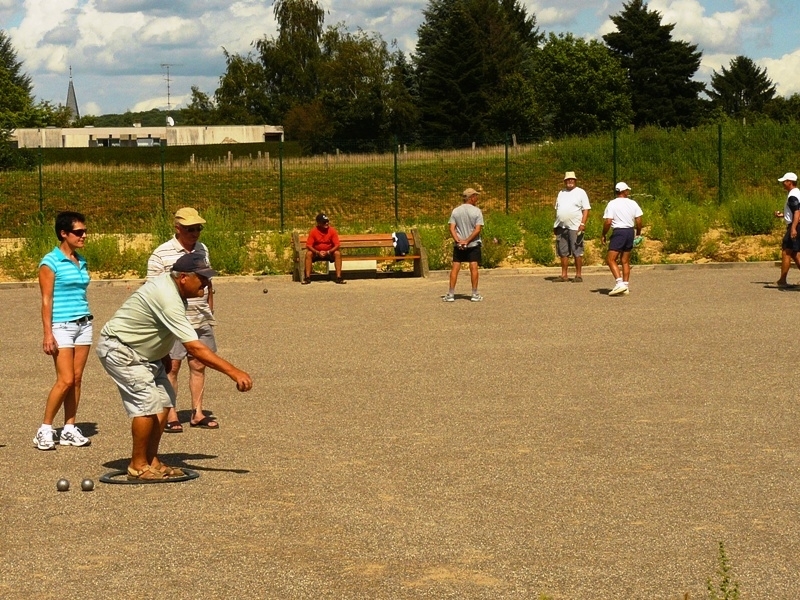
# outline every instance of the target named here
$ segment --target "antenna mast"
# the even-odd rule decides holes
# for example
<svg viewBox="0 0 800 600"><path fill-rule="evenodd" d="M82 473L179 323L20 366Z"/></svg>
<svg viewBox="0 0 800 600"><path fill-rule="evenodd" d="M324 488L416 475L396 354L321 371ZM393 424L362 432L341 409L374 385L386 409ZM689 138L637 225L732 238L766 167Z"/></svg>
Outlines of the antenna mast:
<svg viewBox="0 0 800 600"><path fill-rule="evenodd" d="M172 63L161 63L161 68L166 70L166 74L165 78L167 85L167 93L168 113L171 109L170 92L170 81L171 83L170 74L170 67L177 66L181 66L180 64Z"/></svg>

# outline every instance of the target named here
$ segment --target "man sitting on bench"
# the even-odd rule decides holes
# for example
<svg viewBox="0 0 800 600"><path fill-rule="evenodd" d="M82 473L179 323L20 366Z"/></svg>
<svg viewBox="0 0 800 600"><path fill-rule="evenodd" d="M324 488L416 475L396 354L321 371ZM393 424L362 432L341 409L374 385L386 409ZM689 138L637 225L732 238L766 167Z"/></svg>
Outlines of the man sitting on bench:
<svg viewBox="0 0 800 600"><path fill-rule="evenodd" d="M329 225L329 218L323 213L316 215L316 226L309 232L306 243L305 272L302 284L311 284L312 262L323 261L334 262L336 276L335 283L340 284L345 284L342 275L342 261L339 237L336 229Z"/></svg>

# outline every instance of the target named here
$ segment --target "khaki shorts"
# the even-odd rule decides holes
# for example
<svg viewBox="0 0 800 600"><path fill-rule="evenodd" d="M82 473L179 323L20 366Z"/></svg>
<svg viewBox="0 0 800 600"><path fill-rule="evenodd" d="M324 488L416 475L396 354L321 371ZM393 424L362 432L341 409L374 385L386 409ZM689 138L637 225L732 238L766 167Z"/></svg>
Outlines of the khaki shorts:
<svg viewBox="0 0 800 600"><path fill-rule="evenodd" d="M118 387L126 413L130 418L160 414L166 409L175 406L176 398L175 392L168 380L163 364L160 360L152 362L142 357L118 339L101 334L97 349L97 353L101 363Z"/></svg>
<svg viewBox="0 0 800 600"><path fill-rule="evenodd" d="M556 248L558 257L566 257L571 256L578 257L582 257L584 253L584 233L579 231L558 227L556 233Z"/></svg>

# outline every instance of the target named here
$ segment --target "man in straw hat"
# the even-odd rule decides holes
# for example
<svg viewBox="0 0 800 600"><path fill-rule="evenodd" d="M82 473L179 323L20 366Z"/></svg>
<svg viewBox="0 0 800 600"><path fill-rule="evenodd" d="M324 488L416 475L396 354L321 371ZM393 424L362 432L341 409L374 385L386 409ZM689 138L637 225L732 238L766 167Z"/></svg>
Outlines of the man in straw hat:
<svg viewBox="0 0 800 600"><path fill-rule="evenodd" d="M187 253L198 253L209 264L209 252L207 246L199 241L206 222L194 208L184 207L177 210L174 215L175 236L155 249L148 260L147 280L151 280L164 273L169 272L176 261ZM182 362L186 358L189 369L189 389L191 396L191 415L188 425L201 429L215 430L219 428L219 424L215 417L205 415L203 406L205 377L205 365L187 352L183 344L176 342L170 352L171 367L168 373L169 381L177 393L178 375ZM215 328L213 287L209 280L209 285L203 292L202 296L189 298L187 306L187 317L197 333L199 341L214 351L218 350L213 329ZM165 433L181 433L183 428L174 406L170 408L165 429Z"/></svg>
<svg viewBox="0 0 800 600"><path fill-rule="evenodd" d="M561 264L561 275L555 281L564 282L568 281L568 264L570 255L574 257L576 275L573 282L578 283L582 282L582 268L584 249L584 233L590 209L589 197L584 190L576 185L577 179L574 171L565 172L564 183L565 187L559 193L555 202L556 218L554 225L554 233L556 237L556 248Z"/></svg>

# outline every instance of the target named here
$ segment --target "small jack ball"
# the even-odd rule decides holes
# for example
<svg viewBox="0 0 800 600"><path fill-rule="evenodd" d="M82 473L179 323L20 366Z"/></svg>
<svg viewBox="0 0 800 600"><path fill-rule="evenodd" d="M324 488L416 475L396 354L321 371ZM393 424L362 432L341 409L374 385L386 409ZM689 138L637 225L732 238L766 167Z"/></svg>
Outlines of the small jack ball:
<svg viewBox="0 0 800 600"><path fill-rule="evenodd" d="M264 294L267 294L268 293L268 289L266 288L264 288L263 291Z"/></svg>
<svg viewBox="0 0 800 600"><path fill-rule="evenodd" d="M61 492L65 492L69 490L70 486L70 484L68 480L63 478L58 480L56 486L58 491Z"/></svg>
<svg viewBox="0 0 800 600"><path fill-rule="evenodd" d="M86 479L82 480L81 485L82 492L83 491L92 491L94 488L94 482L90 479Z"/></svg>

